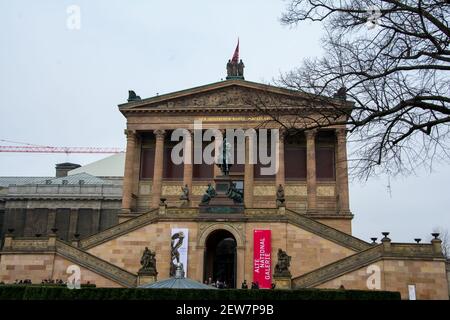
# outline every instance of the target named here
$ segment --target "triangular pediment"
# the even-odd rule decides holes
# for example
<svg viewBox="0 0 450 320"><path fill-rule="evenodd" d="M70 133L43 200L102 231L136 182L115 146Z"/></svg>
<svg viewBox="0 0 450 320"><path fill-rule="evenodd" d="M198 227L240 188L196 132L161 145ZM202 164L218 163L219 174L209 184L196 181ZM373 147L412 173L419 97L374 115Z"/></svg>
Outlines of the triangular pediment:
<svg viewBox="0 0 450 320"><path fill-rule="evenodd" d="M286 89L265 84L256 83L243 80L229 80L207 85L148 98L119 105L120 111L125 112L129 111L176 110L186 110L200 108L204 109L217 108L227 108L232 107L236 108L243 107L251 107L254 101L264 102L268 104L276 103L281 105L298 106L304 105L306 100L305 95L296 91Z"/></svg>

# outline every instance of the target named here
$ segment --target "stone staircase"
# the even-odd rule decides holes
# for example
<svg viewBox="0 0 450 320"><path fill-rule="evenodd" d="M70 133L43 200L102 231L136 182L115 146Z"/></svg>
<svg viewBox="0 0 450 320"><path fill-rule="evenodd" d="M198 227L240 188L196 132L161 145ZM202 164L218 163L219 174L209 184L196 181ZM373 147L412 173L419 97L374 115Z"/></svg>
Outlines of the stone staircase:
<svg viewBox="0 0 450 320"><path fill-rule="evenodd" d="M114 238L118 237L155 221L158 216L158 209L155 209L139 216L126 221L109 228L86 238L80 240L79 247L86 250Z"/></svg>
<svg viewBox="0 0 450 320"><path fill-rule="evenodd" d="M286 217L290 223L310 232L318 235L326 239L336 243L347 248L351 249L355 251L361 251L372 247L370 244L358 238L352 236L346 233L333 228L289 209L286 209Z"/></svg>
<svg viewBox="0 0 450 320"><path fill-rule="evenodd" d="M376 261L382 256L382 246L378 245L366 250L365 250L322 267L300 276L292 279L292 284L294 288L304 288L313 287L325 282L329 281L339 276L360 268Z"/></svg>
<svg viewBox="0 0 450 320"><path fill-rule="evenodd" d="M77 264L118 283L126 287L135 287L137 282L137 276L104 260L99 258L71 245L59 240L56 240L55 248L57 254Z"/></svg>
<svg viewBox="0 0 450 320"><path fill-rule="evenodd" d="M314 287L343 275L374 263L384 258L399 258L403 259L408 258L418 259L416 258L431 259L442 258L442 254L433 251L433 246L429 244L410 244L392 243L388 242L372 246L368 249L359 252L355 254L334 262L292 279L292 286L295 288L307 288Z"/></svg>

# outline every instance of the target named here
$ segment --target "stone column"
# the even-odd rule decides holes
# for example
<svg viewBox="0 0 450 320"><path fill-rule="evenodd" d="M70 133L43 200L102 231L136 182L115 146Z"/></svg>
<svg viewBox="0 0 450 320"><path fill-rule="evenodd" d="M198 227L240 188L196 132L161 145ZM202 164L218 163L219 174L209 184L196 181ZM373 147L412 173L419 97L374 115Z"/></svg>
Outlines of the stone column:
<svg viewBox="0 0 450 320"><path fill-rule="evenodd" d="M164 144L165 130L155 130L154 132L156 139L155 153L154 166L154 173L152 183L152 189L151 191L152 195L151 208L158 208L161 196L162 188L163 171L164 151Z"/></svg>
<svg viewBox="0 0 450 320"><path fill-rule="evenodd" d="M56 222L56 209L52 208L49 208L48 211L47 232L47 234L52 234L52 229L55 228Z"/></svg>
<svg viewBox="0 0 450 320"><path fill-rule="evenodd" d="M77 234L78 215L78 209L74 208L72 209L71 209L69 221L69 232L68 239L71 240L72 240L75 234Z"/></svg>
<svg viewBox="0 0 450 320"><path fill-rule="evenodd" d="M96 233L100 231L100 225L101 209L93 209L92 212L92 229L91 227L92 234Z"/></svg>
<svg viewBox="0 0 450 320"><path fill-rule="evenodd" d="M336 129L337 143L337 150L336 171L336 186L338 197L338 211L343 214L350 213L349 202L348 177L347 153L346 146L346 129Z"/></svg>
<svg viewBox="0 0 450 320"><path fill-rule="evenodd" d="M27 208L26 211L25 223L23 232L24 236L28 237L33 236L34 238L34 231L35 229L33 221L35 220L33 219L34 213L34 209L30 208Z"/></svg>
<svg viewBox="0 0 450 320"><path fill-rule="evenodd" d="M133 130L124 130L127 137L127 143L126 154L124 175L123 184L122 210L125 213L131 213L132 200L133 180L133 172L135 155L136 143L136 132Z"/></svg>
<svg viewBox="0 0 450 320"><path fill-rule="evenodd" d="M316 130L305 131L306 136L307 154L307 213L315 213L317 210L317 194L316 167L315 144Z"/></svg>
<svg viewBox="0 0 450 320"><path fill-rule="evenodd" d="M192 134L189 130L189 134L186 138L185 136L186 142L184 151L187 153L184 156L183 182L183 186L187 184L189 191L189 197L191 200L192 196L192 191L193 169L193 147ZM190 154L190 157L187 155Z"/></svg>
<svg viewBox="0 0 450 320"><path fill-rule="evenodd" d="M246 208L253 208L253 196L254 176L254 164L249 162L251 161L250 153L252 149L250 145L250 137L246 137L245 144L245 159L244 182L244 204ZM255 159L257 155L253 155L253 159Z"/></svg>
<svg viewBox="0 0 450 320"><path fill-rule="evenodd" d="M277 159L279 163L278 166L278 170L276 174L276 187L277 189L280 184L284 187L285 187L285 169L284 152L284 148L285 130L284 129L280 129L279 134L279 140L277 144L278 150L278 159Z"/></svg>

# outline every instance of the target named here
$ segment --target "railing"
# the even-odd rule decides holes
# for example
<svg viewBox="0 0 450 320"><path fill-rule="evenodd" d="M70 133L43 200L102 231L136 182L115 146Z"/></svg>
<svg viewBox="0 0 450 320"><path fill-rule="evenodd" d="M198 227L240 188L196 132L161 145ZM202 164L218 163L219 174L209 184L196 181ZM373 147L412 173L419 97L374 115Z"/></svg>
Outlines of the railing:
<svg viewBox="0 0 450 320"><path fill-rule="evenodd" d="M290 222L297 225L306 230L319 235L324 238L356 251L360 251L365 250L371 247L369 243L338 230L316 221L317 220L312 219L288 209L286 211L286 215Z"/></svg>
<svg viewBox="0 0 450 320"><path fill-rule="evenodd" d="M342 259L329 264L293 279L292 282L294 287L299 288L313 287L336 278L340 276L375 262L383 258L420 258L425 259L438 258L442 258L442 255L435 253L431 244L403 244L389 243L388 248L383 244L376 245L368 249Z"/></svg>
<svg viewBox="0 0 450 320"><path fill-rule="evenodd" d="M85 250L107 241L111 239L127 233L151 222L155 220L158 214L158 210L153 210L119 224L104 230L98 233L83 239L80 242L80 247Z"/></svg>
<svg viewBox="0 0 450 320"><path fill-rule="evenodd" d="M378 245L350 256L327 265L293 279L292 282L294 287L299 288L306 288L331 280L341 275L349 272L374 261L381 257L382 253L382 246Z"/></svg>
<svg viewBox="0 0 450 320"><path fill-rule="evenodd" d="M137 276L104 260L94 256L84 251L58 240L56 242L56 252L62 256L74 262L103 276L127 287L135 287L137 280Z"/></svg>

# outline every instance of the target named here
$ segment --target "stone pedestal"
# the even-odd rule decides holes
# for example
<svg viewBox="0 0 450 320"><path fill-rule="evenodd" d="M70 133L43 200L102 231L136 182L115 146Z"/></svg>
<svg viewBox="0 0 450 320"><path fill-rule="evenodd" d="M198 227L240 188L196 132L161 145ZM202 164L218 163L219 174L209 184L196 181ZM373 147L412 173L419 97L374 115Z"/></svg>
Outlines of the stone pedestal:
<svg viewBox="0 0 450 320"><path fill-rule="evenodd" d="M279 206L278 209L278 214L283 215L287 214L286 213L286 208L283 204L283 206Z"/></svg>
<svg viewBox="0 0 450 320"><path fill-rule="evenodd" d="M159 203L158 214L161 215L165 215L167 210L166 211L167 207L167 204L165 203L166 199L165 198L161 198Z"/></svg>
<svg viewBox="0 0 450 320"><path fill-rule="evenodd" d="M291 276L280 276L274 275L273 278L275 285L275 289L291 289L292 287L292 285Z"/></svg>
<svg viewBox="0 0 450 320"><path fill-rule="evenodd" d="M157 273L155 272L138 272L137 283L137 285L138 287L146 284L150 284L156 282L157 280Z"/></svg>
<svg viewBox="0 0 450 320"><path fill-rule="evenodd" d="M208 204L199 204L199 210L200 214L210 213L213 214L244 214L244 203L236 203L226 195L232 183L231 177L227 176L219 176L214 179L215 183L216 196L211 199Z"/></svg>
<svg viewBox="0 0 450 320"><path fill-rule="evenodd" d="M12 247L13 239L13 235L8 233L8 234L5 235L4 240L3 249L11 249Z"/></svg>

